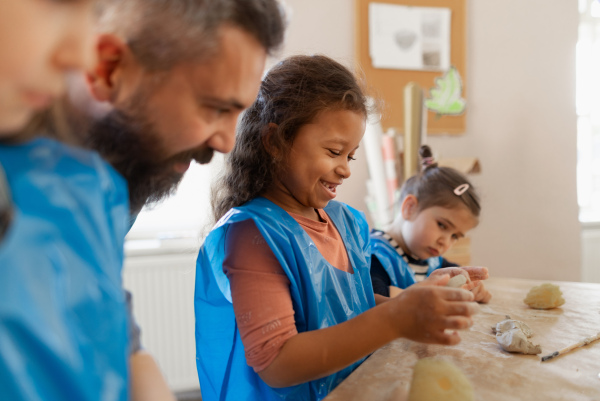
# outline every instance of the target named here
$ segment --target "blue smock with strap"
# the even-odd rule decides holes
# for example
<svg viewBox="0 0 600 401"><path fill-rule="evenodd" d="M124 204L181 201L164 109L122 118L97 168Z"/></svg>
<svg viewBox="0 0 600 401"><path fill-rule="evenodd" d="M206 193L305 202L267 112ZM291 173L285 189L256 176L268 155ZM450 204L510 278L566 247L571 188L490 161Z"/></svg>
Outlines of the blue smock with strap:
<svg viewBox="0 0 600 401"><path fill-rule="evenodd" d="M295 313L295 323L299 333L325 328L347 321L374 306L375 302L369 272L370 266L369 235L367 223L362 213L333 200L324 209L337 229L345 245L354 274L339 270L326 261L304 229L284 210L267 199L257 198L242 206L231 210L220 220L205 240L197 259L195 298L197 365L203 400L209 401L276 400L321 400L360 364L361 360L330 376L292 387L274 389L265 384L246 362L244 349L236 323L231 298L229 282L223 271L223 267L226 229L231 224L251 218L271 248L290 282L290 293Z"/></svg>
<svg viewBox="0 0 600 401"><path fill-rule="evenodd" d="M123 258L123 243L127 228L128 210L128 193L125 181L95 153L67 146L49 139L38 139L21 145L0 145L0 158L10 189L14 215L4 240L0 244L0 399L13 401L26 400L128 400L128 382L126 309L121 277Z"/></svg>
<svg viewBox="0 0 600 401"><path fill-rule="evenodd" d="M391 284L396 287L404 289L417 282L415 274L403 256L398 251L387 239L377 232L371 235L371 247L372 255L376 256L390 278ZM442 262L442 257L433 257L426 260L428 265L427 277L436 269L440 267Z"/></svg>

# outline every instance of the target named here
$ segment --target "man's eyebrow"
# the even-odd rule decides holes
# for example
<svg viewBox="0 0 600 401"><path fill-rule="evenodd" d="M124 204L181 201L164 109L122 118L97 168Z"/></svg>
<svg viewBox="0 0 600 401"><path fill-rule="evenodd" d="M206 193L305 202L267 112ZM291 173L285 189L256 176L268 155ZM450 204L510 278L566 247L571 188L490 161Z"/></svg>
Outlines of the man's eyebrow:
<svg viewBox="0 0 600 401"><path fill-rule="evenodd" d="M242 110L246 108L242 103L235 99L224 99L213 97L206 97L206 96L201 98L202 102L211 104L213 106L234 108Z"/></svg>

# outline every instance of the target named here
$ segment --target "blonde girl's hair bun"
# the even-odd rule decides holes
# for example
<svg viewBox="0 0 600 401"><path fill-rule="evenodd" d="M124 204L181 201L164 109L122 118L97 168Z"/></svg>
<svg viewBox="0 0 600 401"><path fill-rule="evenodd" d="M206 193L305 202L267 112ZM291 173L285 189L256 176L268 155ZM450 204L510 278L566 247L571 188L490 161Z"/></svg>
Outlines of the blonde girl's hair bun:
<svg viewBox="0 0 600 401"><path fill-rule="evenodd" d="M438 165L434 158L431 150L429 146L427 145L422 145L419 150L419 155L421 160L420 165L421 163L421 171L425 171L430 168L434 168L439 166Z"/></svg>

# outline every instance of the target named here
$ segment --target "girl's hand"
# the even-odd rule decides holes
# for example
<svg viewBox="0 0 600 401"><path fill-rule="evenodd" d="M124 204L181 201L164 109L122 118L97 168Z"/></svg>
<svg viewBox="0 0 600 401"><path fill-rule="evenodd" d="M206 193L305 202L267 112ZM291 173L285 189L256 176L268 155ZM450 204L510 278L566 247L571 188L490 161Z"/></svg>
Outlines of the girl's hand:
<svg viewBox="0 0 600 401"><path fill-rule="evenodd" d="M471 292L461 289L445 287L451 276L447 275L437 275L406 289L398 296L387 302L392 312L391 323L396 325L398 336L421 342L448 345L454 345L460 342L460 338L456 330L466 329L472 326L473 322L471 316L478 312L478 305L473 302L474 296Z"/></svg>
<svg viewBox="0 0 600 401"><path fill-rule="evenodd" d="M463 267L450 267L437 269L432 272L429 277L436 276L441 276L447 274L453 277L459 274L465 275L469 279L468 282L473 281L485 280L489 278L489 273L487 267L475 266L465 266Z"/></svg>
<svg viewBox="0 0 600 401"><path fill-rule="evenodd" d="M437 269L432 272L429 277L438 277L448 273L452 277L460 274L467 276L467 283L460 287L473 292L476 302L483 303L488 303L491 299L492 295L485 287L482 281L489 278L489 273L487 267L473 266L466 266L464 267L453 267Z"/></svg>
<svg viewBox="0 0 600 401"><path fill-rule="evenodd" d="M471 280L472 281L476 281L485 280L489 278L489 273L487 267L475 266L463 266L458 268L468 273Z"/></svg>
<svg viewBox="0 0 600 401"><path fill-rule="evenodd" d="M481 281L478 281L474 282L475 286L470 290L473 294L475 299L474 300L479 303L489 303L492 297L492 295L485 287L483 282Z"/></svg>

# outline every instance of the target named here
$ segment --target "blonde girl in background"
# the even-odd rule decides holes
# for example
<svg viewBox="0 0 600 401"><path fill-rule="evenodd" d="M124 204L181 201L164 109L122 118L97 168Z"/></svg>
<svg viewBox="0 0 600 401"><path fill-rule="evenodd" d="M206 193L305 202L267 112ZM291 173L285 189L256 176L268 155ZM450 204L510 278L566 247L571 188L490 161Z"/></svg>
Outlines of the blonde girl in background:
<svg viewBox="0 0 600 401"><path fill-rule="evenodd" d="M403 289L423 280L432 274L460 273L468 277L468 287L473 293L477 302L488 303L492 295L486 290L482 280L488 277L487 267L461 267L443 258L444 253L469 231L477 226L481 208L479 197L474 187L463 174L453 168L441 167L434 161L431 149L425 145L420 148L422 171L408 179L400 189L400 213L385 231L375 230L371 232L372 249L371 274L375 294L387 296L395 296Z"/></svg>
<svg viewBox="0 0 600 401"><path fill-rule="evenodd" d="M369 230L363 213L335 200L337 189L351 175L351 164L364 133L367 114L366 99L352 72L326 56L294 56L283 61L269 71L262 83L257 100L245 113L239 126L234 151L227 157L224 177L218 181L213 205L218 222L203 244L197 261L195 298L197 363L203 400L321 400L356 368L373 351L396 338L402 337L427 343L456 344L461 340L456 330L469 328L477 308L470 291L444 287L450 275L432 278L377 306L370 281Z"/></svg>

